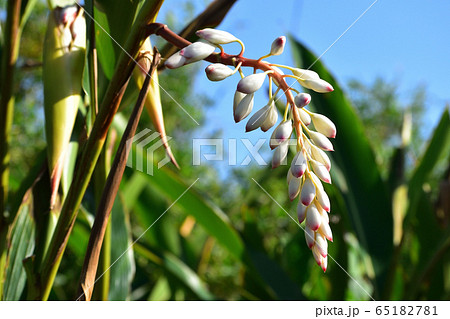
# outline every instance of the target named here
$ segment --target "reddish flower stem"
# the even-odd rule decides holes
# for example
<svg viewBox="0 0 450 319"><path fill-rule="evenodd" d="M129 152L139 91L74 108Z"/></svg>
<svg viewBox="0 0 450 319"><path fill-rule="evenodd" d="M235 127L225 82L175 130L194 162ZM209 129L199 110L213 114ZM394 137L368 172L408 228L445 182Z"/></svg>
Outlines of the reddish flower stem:
<svg viewBox="0 0 450 319"><path fill-rule="evenodd" d="M273 73L268 74L279 84L279 88L283 90L288 102L291 106L291 110L294 121L294 126L299 140L300 139L301 133L301 122L299 112L294 102L294 98L290 89L290 87L285 80L282 74L277 72L265 61L246 58L242 56L242 52L238 55L230 55L222 51L219 53L214 53L204 60L214 63L221 63L226 65L235 66L241 63L245 67L250 67L264 71L273 71ZM191 44L191 42L185 39L169 29L167 25L159 23L150 23L147 27L147 36L154 34L160 36L173 45L181 49Z"/></svg>
<svg viewBox="0 0 450 319"><path fill-rule="evenodd" d="M294 106L294 99L288 85L281 74L277 73L267 62L259 60L251 59L238 55L232 55L223 52L219 53L214 53L204 60L214 63L221 63L226 65L235 66L241 62L243 67L250 67L264 71L275 71L269 75L277 82L286 95L288 101L291 106ZM147 35L154 34L160 36L170 43L181 49L191 44L191 42L181 37L168 28L167 25L159 23L152 23L147 26ZM294 111L294 116L299 113Z"/></svg>

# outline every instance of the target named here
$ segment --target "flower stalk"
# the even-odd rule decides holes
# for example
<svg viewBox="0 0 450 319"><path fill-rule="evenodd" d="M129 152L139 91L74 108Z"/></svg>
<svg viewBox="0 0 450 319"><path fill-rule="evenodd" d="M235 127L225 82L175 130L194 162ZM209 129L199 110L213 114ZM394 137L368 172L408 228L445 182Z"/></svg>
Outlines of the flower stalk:
<svg viewBox="0 0 450 319"><path fill-rule="evenodd" d="M276 123L276 118L272 116L269 125L264 125L269 109L278 92L272 97L272 82L285 94L287 102L282 122L274 129L270 142L270 146L274 151L272 168L276 168L284 162L287 156L291 134L296 133L297 155L293 158L300 163L292 164L288 177L288 193L291 201L299 197L298 215L300 224L305 221L305 229L306 241L318 265L326 272L327 266L327 241L332 239L327 213L330 209L329 201L323 188L322 182L331 183L329 159L319 151L333 151L333 146L329 139L336 137L336 127L329 119L322 115L311 112L304 108L311 102L310 94L301 93L286 82L286 78L293 78L302 86L320 93L325 93L333 91L333 87L319 76L316 72L269 63L263 60L267 57L279 55L283 52L285 44L285 37L279 37L272 44L270 53L256 60L245 58L243 44L241 53L237 55L227 55L221 45L231 42L240 42L237 38L225 31L210 29L201 30L196 33L202 37L202 42L191 43L179 38L164 25L157 27L156 33L170 42L177 42L182 49L167 60L165 65L171 68L176 68L198 60L204 59L215 64L208 66L206 72L209 78L214 81L222 80L231 75L224 65L238 66L241 77L234 97L233 112L235 121L239 122L252 113L254 95L263 85L267 76L269 80L269 102L252 116L246 126L246 131L251 131L259 127L265 132ZM205 41L210 41L209 45L214 45L220 49L220 53L213 53L206 57L207 53L213 51L201 50L195 51L196 48L206 46ZM253 73L245 77L242 70L243 66L253 68ZM223 65L217 75L211 74L220 64ZM188 59L183 58L183 52L192 52ZM293 74L284 74L280 67L289 70ZM307 127L312 123L315 128ZM293 91L296 95L294 99Z"/></svg>

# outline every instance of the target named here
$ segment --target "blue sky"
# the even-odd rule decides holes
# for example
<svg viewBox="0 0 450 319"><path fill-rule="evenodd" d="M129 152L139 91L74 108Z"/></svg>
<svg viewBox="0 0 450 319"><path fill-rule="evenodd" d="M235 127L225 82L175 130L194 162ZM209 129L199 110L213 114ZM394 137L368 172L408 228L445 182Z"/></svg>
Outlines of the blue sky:
<svg viewBox="0 0 450 319"><path fill-rule="evenodd" d="M326 51L321 60L343 85L353 77L369 84L378 76L390 81L398 81L400 98L405 99L410 96L418 85L425 85L429 94L427 104L426 127L422 130L426 135L430 134L446 104L450 102L450 18L450 1L384 0L375 1L357 0L336 1L326 0L285 0L271 1L241 0L236 2L232 9L219 28L231 32L246 44L246 57L256 58L267 53L273 40L278 36L290 33L307 45L318 56ZM244 134L245 123L234 124L232 113L232 104L233 96L239 77L235 76L220 82L210 83L201 72L196 80L196 89L214 99L216 104L207 113L207 126L198 132L199 136L206 137L217 129L223 131L223 136L229 138L249 137L254 143L260 138L269 138L270 134L264 134L260 131ZM293 64L288 43L284 55L270 58L271 62L289 65ZM167 10L174 10L176 14L183 15L175 10L180 2L175 0L166 0L161 18ZM195 12L200 12L209 1L193 0ZM255 110L265 105L265 95L262 91L255 102ZM344 31L372 4L374 5L343 35ZM202 71L208 64L203 62ZM328 47L339 38L333 46Z"/></svg>

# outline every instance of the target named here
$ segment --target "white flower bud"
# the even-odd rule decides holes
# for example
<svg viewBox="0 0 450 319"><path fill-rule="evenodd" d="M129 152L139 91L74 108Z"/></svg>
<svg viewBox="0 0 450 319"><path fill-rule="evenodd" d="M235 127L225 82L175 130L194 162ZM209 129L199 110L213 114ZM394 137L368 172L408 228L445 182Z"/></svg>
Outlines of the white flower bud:
<svg viewBox="0 0 450 319"><path fill-rule="evenodd" d="M306 226L311 229L311 230L316 231L318 230L321 224L322 219L320 214L317 208L314 204L311 204L308 208L306 216Z"/></svg>
<svg viewBox="0 0 450 319"><path fill-rule="evenodd" d="M309 174L310 172L309 176L312 180L316 186L316 187L322 189L320 190L324 190L323 186L320 180L314 173L315 172L310 171Z"/></svg>
<svg viewBox="0 0 450 319"><path fill-rule="evenodd" d="M234 113L236 109L239 104L246 95L246 94L236 91L234 96L233 107L233 111Z"/></svg>
<svg viewBox="0 0 450 319"><path fill-rule="evenodd" d="M303 109L299 109L299 115L302 122L307 126L311 123L311 118L309 114L305 111Z"/></svg>
<svg viewBox="0 0 450 319"><path fill-rule="evenodd" d="M327 253L328 245L326 238L325 238L320 234L316 234L315 243L322 257L327 257Z"/></svg>
<svg viewBox="0 0 450 319"><path fill-rule="evenodd" d="M308 227L305 227L304 229L305 233L305 237L308 248L310 248L310 249L314 246L315 242L315 232Z"/></svg>
<svg viewBox="0 0 450 319"><path fill-rule="evenodd" d="M241 100L237 106L234 111L234 119L237 124L239 122L248 116L251 113L253 106L254 99L253 101L254 94L248 94Z"/></svg>
<svg viewBox="0 0 450 319"><path fill-rule="evenodd" d="M293 174L292 176L291 171L289 168L286 179L288 186L290 181L293 177Z"/></svg>
<svg viewBox="0 0 450 319"><path fill-rule="evenodd" d="M329 223L329 218L328 213L321 207L323 206L317 205L316 206L318 209L320 213L322 219L322 223Z"/></svg>
<svg viewBox="0 0 450 319"><path fill-rule="evenodd" d="M272 134L270 142L270 146L272 150L273 149L285 141L291 136L293 128L292 127L292 122L293 121L289 120L288 121L284 121L279 124Z"/></svg>
<svg viewBox="0 0 450 319"><path fill-rule="evenodd" d="M270 106L266 105L255 113L248 121L246 127L246 132L252 131L260 127L261 126L268 116L270 111Z"/></svg>
<svg viewBox="0 0 450 319"><path fill-rule="evenodd" d="M311 117L312 117L312 121L316 130L321 133L330 138L334 138L336 136L336 132L337 132L335 124L327 117L323 115L319 114L313 113Z"/></svg>
<svg viewBox="0 0 450 319"><path fill-rule="evenodd" d="M310 148L311 157L315 160L322 164L326 167L329 172L331 167L331 162L329 158L325 152L316 146L314 145L313 144Z"/></svg>
<svg viewBox="0 0 450 319"><path fill-rule="evenodd" d="M312 248L312 250L313 256L317 264L322 267L323 258L319 251L318 247L315 244Z"/></svg>
<svg viewBox="0 0 450 319"><path fill-rule="evenodd" d="M274 40L271 46L271 49L270 54L275 56L283 53L285 44L286 44L286 38L285 36L281 36Z"/></svg>
<svg viewBox="0 0 450 319"><path fill-rule="evenodd" d="M326 272L327 268L327 257L323 257L325 258L322 258L322 262L321 267L324 272Z"/></svg>
<svg viewBox="0 0 450 319"><path fill-rule="evenodd" d="M180 53L180 51L178 51L178 52L174 54L166 60L165 65L166 67L170 69L174 69L182 66L185 64L186 60Z"/></svg>
<svg viewBox="0 0 450 319"><path fill-rule="evenodd" d="M298 108L302 108L309 104L311 101L311 95L307 93L299 93L296 97L295 95L294 102L295 104Z"/></svg>
<svg viewBox="0 0 450 319"><path fill-rule="evenodd" d="M320 79L319 75L316 72L309 70L297 68L296 68L292 70L292 72L293 74L303 80L316 80Z"/></svg>
<svg viewBox="0 0 450 319"><path fill-rule="evenodd" d="M301 192L301 201L304 205L309 206L312 202L313 201L316 194L316 188L314 184L311 179L307 176L303 184Z"/></svg>
<svg viewBox="0 0 450 319"><path fill-rule="evenodd" d="M300 82L299 82L302 86L312 90L319 93L324 93L331 92L335 89L329 83L321 79L308 79L304 80L300 80Z"/></svg>
<svg viewBox="0 0 450 319"><path fill-rule="evenodd" d="M215 46L208 42L204 41L199 41L191 44L181 50L180 51L181 56L183 56L186 60L185 64L196 62L202 60L206 58L213 53L216 48Z"/></svg>
<svg viewBox="0 0 450 319"><path fill-rule="evenodd" d="M333 146L329 139L319 132L309 131L308 133L311 139L314 141L315 145L323 150L330 151L334 151Z"/></svg>
<svg viewBox="0 0 450 319"><path fill-rule="evenodd" d="M272 104L271 106L270 106L268 115L265 120L261 125L261 130L264 132L268 131L271 128L275 125L278 119L278 113L273 103Z"/></svg>
<svg viewBox="0 0 450 319"><path fill-rule="evenodd" d="M320 205L323 209L324 211L329 212L330 210L330 201L328 196L326 192L322 189L318 188L317 191L316 196L318 201ZM324 215L328 217L326 214Z"/></svg>
<svg viewBox="0 0 450 319"><path fill-rule="evenodd" d="M307 166L307 161L303 153L303 151L299 151L294 157L292 161L290 170L292 175L297 178L302 176L306 170Z"/></svg>
<svg viewBox="0 0 450 319"><path fill-rule="evenodd" d="M299 200L299 202L297 206L297 215L299 223L301 223L305 220L307 212L307 206L303 205Z"/></svg>
<svg viewBox="0 0 450 319"><path fill-rule="evenodd" d="M273 169L277 167L282 164L285 164L285 160L288 152L289 145L288 141L285 142L280 144L274 152L274 154L272 160L272 167Z"/></svg>
<svg viewBox="0 0 450 319"><path fill-rule="evenodd" d="M325 166L325 165L314 160L311 160L310 162L313 170L316 175L323 181L327 183L331 184L331 177L329 172Z"/></svg>
<svg viewBox="0 0 450 319"><path fill-rule="evenodd" d="M294 177L290 180L288 190L289 195L289 199L292 201L298 196L300 189L301 183L301 179L299 178ZM277 151L279 149L278 147Z"/></svg>
<svg viewBox="0 0 450 319"><path fill-rule="evenodd" d="M226 44L237 41L239 40L233 35L228 32L221 30L219 30L208 28L205 29L196 31L196 35L214 44Z"/></svg>
<svg viewBox="0 0 450 319"><path fill-rule="evenodd" d="M319 228L318 232L330 241L333 241L332 232L330 227L328 223L324 223L322 222Z"/></svg>
<svg viewBox="0 0 450 319"><path fill-rule="evenodd" d="M209 80L214 81L220 81L225 79L233 74L233 70L226 66L226 65L220 63L216 63L214 64L210 64L210 65L206 67L205 71L207 76Z"/></svg>
<svg viewBox="0 0 450 319"><path fill-rule="evenodd" d="M257 74L252 74L241 79L238 84L237 87L237 91L248 94L254 93L255 92L261 88L263 84L267 74L265 73L255 73Z"/></svg>

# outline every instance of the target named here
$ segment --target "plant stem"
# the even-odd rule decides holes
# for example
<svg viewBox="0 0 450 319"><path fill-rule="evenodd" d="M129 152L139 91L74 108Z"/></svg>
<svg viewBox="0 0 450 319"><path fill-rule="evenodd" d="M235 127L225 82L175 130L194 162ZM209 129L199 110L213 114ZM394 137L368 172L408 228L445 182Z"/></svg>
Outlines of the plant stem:
<svg viewBox="0 0 450 319"><path fill-rule="evenodd" d="M14 98L13 92L14 72L17 60L20 40L20 18L21 0L9 0L7 4L7 15L4 38L4 44L2 54L0 81L1 88L0 89L0 299L2 294L4 268L6 264L6 243L7 229L8 222L6 213L9 187L9 177L10 155L9 151L10 137L10 132L13 120Z"/></svg>
<svg viewBox="0 0 450 319"><path fill-rule="evenodd" d="M10 156L9 152L10 136L10 131L13 120L14 98L13 92L14 72L17 60L20 40L20 18L21 0L10 0L7 4L7 18L5 28L3 52L2 53L2 60L0 80L1 85L0 102L0 234L6 226L6 218L5 214L9 185L9 166ZM0 246L0 254L4 248Z"/></svg>
<svg viewBox="0 0 450 319"><path fill-rule="evenodd" d="M98 262L106 227L107 226L113 204L119 188L130 150L127 146L127 141L135 135L138 124L143 108L146 96L149 90L151 77L159 62L159 55L155 48L155 53L150 70L146 70L147 74L145 80L125 131L123 135L108 177L96 215L89 241L80 280L78 300L84 300L89 301L94 287Z"/></svg>
<svg viewBox="0 0 450 319"><path fill-rule="evenodd" d="M47 300L57 272L72 229L77 216L79 207L92 175L96 162L103 147L108 131L119 105L135 64L134 59L137 55L138 51L146 37L145 32L145 26L154 19L163 1L161 0L147 0L141 9L135 23L134 23L128 39L124 47L125 51L120 55L117 66L101 105L90 135L84 149L71 186L63 206L59 220L48 251L41 267L41 295L35 297L43 300Z"/></svg>

